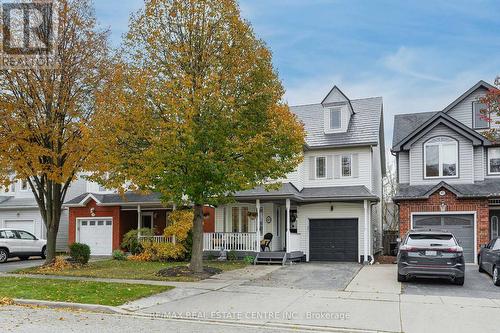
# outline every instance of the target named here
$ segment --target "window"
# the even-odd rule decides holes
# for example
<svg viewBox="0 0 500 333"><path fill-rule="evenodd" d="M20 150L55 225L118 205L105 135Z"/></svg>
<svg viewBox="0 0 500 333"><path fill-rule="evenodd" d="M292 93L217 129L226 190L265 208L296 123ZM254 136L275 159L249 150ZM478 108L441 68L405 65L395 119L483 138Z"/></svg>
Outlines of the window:
<svg viewBox="0 0 500 333"><path fill-rule="evenodd" d="M106 220L106 225L109 226L113 225L112 224L112 222L108 220L107 222Z"/></svg>
<svg viewBox="0 0 500 333"><path fill-rule="evenodd" d="M81 221L81 225L83 226L87 226L87 221Z"/></svg>
<svg viewBox="0 0 500 333"><path fill-rule="evenodd" d="M500 148L492 148L488 149L488 173L491 174L500 174Z"/></svg>
<svg viewBox="0 0 500 333"><path fill-rule="evenodd" d="M500 239L497 239L495 243L493 245L492 250L500 250Z"/></svg>
<svg viewBox="0 0 500 333"><path fill-rule="evenodd" d="M28 182L27 180L23 180L19 183L21 183L21 191L27 191L28 189Z"/></svg>
<svg viewBox="0 0 500 333"><path fill-rule="evenodd" d="M17 231L18 234L20 239L25 240L35 240L36 238L36 237L29 233L25 231Z"/></svg>
<svg viewBox="0 0 500 333"><path fill-rule="evenodd" d="M104 221L98 221L98 226L103 226L104 225Z"/></svg>
<svg viewBox="0 0 500 333"><path fill-rule="evenodd" d="M248 231L248 208L246 207L242 207L241 210L241 228L241 232L247 233Z"/></svg>
<svg viewBox="0 0 500 333"><path fill-rule="evenodd" d="M295 209L291 209L290 212L290 233L297 233L297 210Z"/></svg>
<svg viewBox="0 0 500 333"><path fill-rule="evenodd" d="M499 221L497 216L495 215L491 217L491 238L495 238L499 236Z"/></svg>
<svg viewBox="0 0 500 333"><path fill-rule="evenodd" d="M232 210L232 232L238 232L239 230L239 207L233 207Z"/></svg>
<svg viewBox="0 0 500 333"><path fill-rule="evenodd" d="M331 108L330 111L330 129L340 129L341 127L341 109L339 108Z"/></svg>
<svg viewBox="0 0 500 333"><path fill-rule="evenodd" d="M324 157L316 157L316 178L319 179L326 178L326 158Z"/></svg>
<svg viewBox="0 0 500 333"><path fill-rule="evenodd" d="M435 178L456 177L458 174L458 142L451 138L447 137L438 137L428 141L424 146L424 178Z"/></svg>
<svg viewBox="0 0 500 333"><path fill-rule="evenodd" d="M263 233L264 227L264 208L262 207L260 207L259 226L259 232L262 236Z"/></svg>
<svg viewBox="0 0 500 333"><path fill-rule="evenodd" d="M96 222L94 221L90 221L89 224L91 226L95 226Z"/></svg>
<svg viewBox="0 0 500 333"><path fill-rule="evenodd" d="M15 239L16 237L16 236L13 231L9 230L5 230L0 232L0 238L11 239Z"/></svg>
<svg viewBox="0 0 500 333"><path fill-rule="evenodd" d="M279 237L280 237L280 233L281 219L281 208L278 207L276 211L276 236Z"/></svg>
<svg viewBox="0 0 500 333"><path fill-rule="evenodd" d="M343 156L342 157L341 167L342 173L342 177L351 177L352 173L352 156L350 155L345 155Z"/></svg>
<svg viewBox="0 0 500 333"><path fill-rule="evenodd" d="M487 108L485 104L477 102L473 102L473 125L474 129L482 129L489 128L489 121L483 117L486 115L480 111L488 109Z"/></svg>

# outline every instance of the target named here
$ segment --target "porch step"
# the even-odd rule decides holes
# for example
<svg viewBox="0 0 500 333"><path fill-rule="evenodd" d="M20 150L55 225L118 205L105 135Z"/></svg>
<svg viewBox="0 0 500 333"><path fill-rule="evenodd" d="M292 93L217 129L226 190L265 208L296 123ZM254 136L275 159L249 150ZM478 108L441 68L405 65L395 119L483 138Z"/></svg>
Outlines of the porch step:
<svg viewBox="0 0 500 333"><path fill-rule="evenodd" d="M303 256L303 252L299 251L295 251L287 254L286 252L283 251L279 252L258 252L254 260L254 264L280 264L284 265L287 262L301 261Z"/></svg>

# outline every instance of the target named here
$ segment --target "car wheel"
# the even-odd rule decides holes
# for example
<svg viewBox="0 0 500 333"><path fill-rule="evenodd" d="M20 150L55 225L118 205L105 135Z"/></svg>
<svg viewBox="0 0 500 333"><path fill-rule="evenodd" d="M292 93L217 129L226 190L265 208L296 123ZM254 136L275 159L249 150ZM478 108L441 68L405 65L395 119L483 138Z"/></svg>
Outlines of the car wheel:
<svg viewBox="0 0 500 333"><path fill-rule="evenodd" d="M483 260L479 259L478 270L480 273L484 273L485 271L482 266L482 261Z"/></svg>
<svg viewBox="0 0 500 333"><path fill-rule="evenodd" d="M454 284L462 286L463 285L464 285L465 278L463 277L459 278L455 278L454 280Z"/></svg>
<svg viewBox="0 0 500 333"><path fill-rule="evenodd" d="M500 270L499 268L495 266L493 269L493 281L494 285L499 286L500 286Z"/></svg>
<svg viewBox="0 0 500 333"><path fill-rule="evenodd" d="M29 258L29 256L19 256L19 259L22 260L28 260Z"/></svg>
<svg viewBox="0 0 500 333"><path fill-rule="evenodd" d="M47 248L44 246L42 249L41 255L42 259L45 259L47 255Z"/></svg>
<svg viewBox="0 0 500 333"><path fill-rule="evenodd" d="M0 249L0 263L5 263L8 259L9 255L7 250L5 249Z"/></svg>
<svg viewBox="0 0 500 333"><path fill-rule="evenodd" d="M407 280L406 276L398 273L397 280L399 282L406 282Z"/></svg>

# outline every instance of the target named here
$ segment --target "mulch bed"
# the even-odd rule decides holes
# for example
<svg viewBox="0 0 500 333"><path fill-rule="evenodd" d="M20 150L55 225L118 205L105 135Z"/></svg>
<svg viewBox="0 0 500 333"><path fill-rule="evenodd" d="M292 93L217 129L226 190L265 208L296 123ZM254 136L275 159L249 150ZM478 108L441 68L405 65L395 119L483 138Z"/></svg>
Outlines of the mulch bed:
<svg viewBox="0 0 500 333"><path fill-rule="evenodd" d="M214 275L222 273L222 269L205 266L203 267L204 273L196 273L190 270L188 266L177 266L173 267L166 268L161 270L156 273L157 276L168 277L186 277L200 279L206 279Z"/></svg>
<svg viewBox="0 0 500 333"><path fill-rule="evenodd" d="M396 261L396 257L394 256L376 256L375 261L380 264L394 264Z"/></svg>

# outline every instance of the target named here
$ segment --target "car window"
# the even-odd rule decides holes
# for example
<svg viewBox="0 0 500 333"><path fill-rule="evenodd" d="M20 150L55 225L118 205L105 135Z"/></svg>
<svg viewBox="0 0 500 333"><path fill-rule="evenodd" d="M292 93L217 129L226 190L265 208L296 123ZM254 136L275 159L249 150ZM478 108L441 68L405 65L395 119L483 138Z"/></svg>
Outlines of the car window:
<svg viewBox="0 0 500 333"><path fill-rule="evenodd" d="M18 237L16 235L13 231L9 230L4 230L0 232L0 238L10 239L14 239Z"/></svg>
<svg viewBox="0 0 500 333"><path fill-rule="evenodd" d="M20 239L27 240L35 240L36 238L31 234L25 231L17 231L18 234Z"/></svg>
<svg viewBox="0 0 500 333"><path fill-rule="evenodd" d="M496 239L495 243L493 245L492 250L500 250L500 239Z"/></svg>
<svg viewBox="0 0 500 333"><path fill-rule="evenodd" d="M446 234L410 234L408 236L406 244L410 246L417 246L430 247L437 246L435 247L446 246L455 246L457 245L452 235Z"/></svg>

